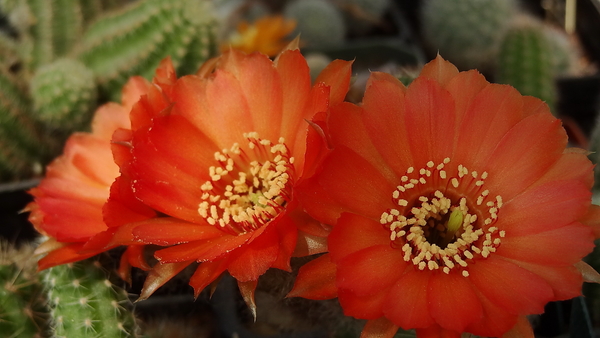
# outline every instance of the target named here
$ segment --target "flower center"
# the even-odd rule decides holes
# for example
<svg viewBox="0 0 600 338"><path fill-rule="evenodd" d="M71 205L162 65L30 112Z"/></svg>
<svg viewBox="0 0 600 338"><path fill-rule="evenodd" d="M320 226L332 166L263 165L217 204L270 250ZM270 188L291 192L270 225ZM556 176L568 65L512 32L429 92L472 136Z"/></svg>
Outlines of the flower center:
<svg viewBox="0 0 600 338"><path fill-rule="evenodd" d="M236 143L229 149L225 149L214 154L218 165L209 167L210 180L205 182L201 187L203 193L198 212L210 225L217 225L226 231L236 235L246 233L257 229L277 216L285 207L291 196L291 191L294 169L293 164L294 160L281 137L275 145L270 140L261 139L256 132L243 134L248 141L247 148Z"/></svg>
<svg viewBox="0 0 600 338"><path fill-rule="evenodd" d="M390 231L390 239L394 247L400 248L404 253L404 260L411 263L421 270L441 270L447 274L454 269L462 270L462 275L466 277L470 274L466 269L469 263L476 259L484 259L494 252L501 243L501 239L506 233L493 225L497 222L499 210L502 206L502 198L499 194L492 198L489 190L483 188L488 172L470 171L462 165L458 165L456 175L449 175L444 168L451 161L447 157L443 162L436 165L433 161L429 161L424 168L416 170L412 167L408 168L405 175L401 177L401 183L392 194L393 201L398 207L382 213L380 223Z"/></svg>

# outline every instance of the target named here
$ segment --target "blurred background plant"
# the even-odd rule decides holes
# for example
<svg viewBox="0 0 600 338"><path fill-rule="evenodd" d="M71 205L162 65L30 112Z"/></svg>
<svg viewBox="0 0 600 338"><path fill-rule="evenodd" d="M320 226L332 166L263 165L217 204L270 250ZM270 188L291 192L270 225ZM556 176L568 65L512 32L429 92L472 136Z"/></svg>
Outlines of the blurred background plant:
<svg viewBox="0 0 600 338"><path fill-rule="evenodd" d="M439 53L463 70L477 67L492 82L512 84L524 94L544 99L566 126L572 144L595 151L590 157L599 164L600 130L590 139L598 108L597 95L600 89L597 67L600 57L600 4L595 0L579 0L573 13L572 0L135 0L0 0L0 181L9 182L42 176L44 166L61 152L64 141L73 132L87 129L92 112L103 102L118 101L122 85L132 75L151 77L159 61L170 55L179 75L194 73L202 62L215 55L218 49L238 48L246 52L260 51L274 57L296 35L314 75L335 58L354 60L354 81L347 99L358 103L371 70L389 71L407 85L418 75L421 65ZM218 337L222 336L257 337L357 337L363 322L350 319L333 324L342 315L336 301L317 303L295 299L282 299L294 275L272 271L260 281L255 299L261 312L256 323L226 276L213 294L204 293L195 301L184 279L171 281L149 299L135 304L137 322L131 316L132 304L140 290L144 272L134 271L133 285L127 286L111 277L115 259L90 260L37 274L31 248L35 235L23 214L17 214L28 201L22 191L36 181L0 187L0 230L13 244L1 244L0 275L4 288L0 290L0 337L29 337L58 335L69 326L56 310L63 304L52 289L60 277L76 298L68 303L79 304L92 302L98 311L101 298L117 316L107 320L90 313L71 326L101 337L104 329L94 323L112 323L130 336L159 337ZM548 305L547 314L537 319L539 336L556 336L570 331L572 337L591 337L590 327L600 327L600 289L586 285L587 305L581 300ZM600 271L600 250L589 257L589 262ZM85 295L79 293L84 282L97 293ZM414 336L411 332L400 332L397 337ZM578 18L574 25L567 14ZM126 298L119 286L130 292ZM590 310L590 317L580 313Z"/></svg>

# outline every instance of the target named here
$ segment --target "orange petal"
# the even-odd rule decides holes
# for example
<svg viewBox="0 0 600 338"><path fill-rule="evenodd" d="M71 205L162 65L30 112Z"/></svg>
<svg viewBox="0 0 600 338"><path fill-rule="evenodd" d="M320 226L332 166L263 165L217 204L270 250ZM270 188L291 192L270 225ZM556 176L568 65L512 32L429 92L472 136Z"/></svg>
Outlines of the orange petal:
<svg viewBox="0 0 600 338"><path fill-rule="evenodd" d="M393 338L398 330L398 327L388 320L382 317L382 318L367 321L361 333L360 338Z"/></svg>
<svg viewBox="0 0 600 338"><path fill-rule="evenodd" d="M513 328L509 331L502 335L502 338L535 338L534 333L531 325L528 320L526 316L520 316L517 322Z"/></svg>
<svg viewBox="0 0 600 338"><path fill-rule="evenodd" d="M566 145L567 139L565 131L562 127L560 121L549 114L536 114L523 119L506 133L493 152L490 152L485 168L490 173L485 184L486 188L502 195L503 200L508 200L540 178L560 157ZM507 177L510 177L510 184L507 184Z"/></svg>
<svg viewBox="0 0 600 338"><path fill-rule="evenodd" d="M254 128L245 132L255 131L263 138L268 139L274 142L281 136L280 130L283 108L283 101L288 98L283 96L282 87L282 83L277 70L271 61L266 55L257 53L252 53L243 58L238 68L238 72L236 76L248 106L249 112ZM301 121L291 121L296 125Z"/></svg>
<svg viewBox="0 0 600 338"><path fill-rule="evenodd" d="M378 293L365 296L360 296L355 294L349 290L338 289L338 299L344 311L345 315L354 317L360 319L374 320L383 316L383 311L384 303L386 302L388 290L380 290Z"/></svg>
<svg viewBox="0 0 600 338"><path fill-rule="evenodd" d="M130 177L125 174L116 178L110 188L110 196L102 208L103 219L108 227L115 227L152 218L156 216L156 212L151 208L136 198L134 194Z"/></svg>
<svg viewBox="0 0 600 338"><path fill-rule="evenodd" d="M513 314L508 313L508 312L492 302L477 290L475 290L483 309L483 316L480 320L469 325L466 330L467 331L479 336L490 337L498 337L512 328L516 323L518 316Z"/></svg>
<svg viewBox="0 0 600 338"><path fill-rule="evenodd" d="M445 87L451 94L454 99L455 103L456 118L457 126L461 125L469 107L479 92L483 90L489 83L484 76L475 70L469 70L471 71L461 72L450 80Z"/></svg>
<svg viewBox="0 0 600 338"><path fill-rule="evenodd" d="M460 332L446 330L437 325L433 325L426 328L421 329L417 329L416 332L417 338L461 338L462 336Z"/></svg>
<svg viewBox="0 0 600 338"><path fill-rule="evenodd" d="M320 73L314 83L323 83L330 87L330 105L332 106L340 103L344 100L349 88L351 76L352 61L334 60Z"/></svg>
<svg viewBox="0 0 600 338"><path fill-rule="evenodd" d="M457 145L456 155L451 160L468 168L472 167L481 167L489 154L494 150L504 135L521 119L522 105L522 98L516 89L511 86L492 84L485 87L473 98L469 98L471 102L463 116L461 123L458 127L457 139L455 141ZM457 87L452 94L457 100L466 99ZM465 106L466 102L457 101L459 103ZM457 105L457 111L463 108Z"/></svg>
<svg viewBox="0 0 600 338"><path fill-rule="evenodd" d="M295 251L297 244L299 241L298 231L295 223L286 217L282 217L275 225L277 229L279 248L276 260L273 262L271 267L291 272L290 259Z"/></svg>
<svg viewBox="0 0 600 338"><path fill-rule="evenodd" d="M197 298L204 288L217 279L226 269L226 268L229 261L226 257L225 259L217 260L213 262L205 262L200 264L194 273L191 277L189 283L194 289L194 297Z"/></svg>
<svg viewBox="0 0 600 338"><path fill-rule="evenodd" d="M427 298L431 315L435 320L438 325L447 330L458 332L463 332L468 325L478 321L482 318L483 312L482 305L475 293L469 280L460 274L456 273L444 274L446 273L438 273L432 275L428 285L429 289Z"/></svg>
<svg viewBox="0 0 600 338"><path fill-rule="evenodd" d="M333 198L342 206L353 212L373 218L379 218L382 210L395 207L392 201L391 194L395 190L395 185L388 181L380 172L379 168L375 167L353 151L343 146L338 146L325 161L324 167L319 176L319 183L329 194ZM364 173L369 173L369 175L364 175Z"/></svg>
<svg viewBox="0 0 600 338"><path fill-rule="evenodd" d="M386 318L390 319L394 324L399 326L406 330L416 328L425 328L435 323L430 313L428 300L429 286L428 288L431 273L407 269L407 271L390 290L386 297L387 301L383 304L383 308Z"/></svg>
<svg viewBox="0 0 600 338"><path fill-rule="evenodd" d="M580 221L583 224L591 227L595 238L600 238L600 206L595 205L591 205L587 212Z"/></svg>
<svg viewBox="0 0 600 338"><path fill-rule="evenodd" d="M206 224L198 224L190 223L173 218L167 217L160 217L141 222L133 230L133 235L136 240L146 244L153 244L165 246L218 237L225 233L214 226Z"/></svg>
<svg viewBox="0 0 600 338"><path fill-rule="evenodd" d="M190 264L193 262L191 261L183 261L183 262L164 264L160 263L154 266L146 278L140 296L137 301L145 300L151 296L157 289L163 285Z"/></svg>
<svg viewBox="0 0 600 338"><path fill-rule="evenodd" d="M380 290L388 288L398 280L408 265L403 259L403 251L392 248L387 242L382 245L375 246L364 249L347 256L335 263L338 267L336 280L338 288L350 290L358 296L374 294Z"/></svg>
<svg viewBox="0 0 600 338"><path fill-rule="evenodd" d="M568 265L576 263L593 250L593 236L590 228L577 223L574 223L569 225L556 229L531 235L517 236L508 236L503 238L500 246L495 254L521 261L530 262L545 265Z"/></svg>
<svg viewBox="0 0 600 338"><path fill-rule="evenodd" d="M362 122L363 118L363 109L355 105L348 103L344 103L331 108L328 122L330 126L330 136L333 144L340 144L351 149L371 164L390 182L399 182L399 176L397 176L379 154L378 150L372 142L368 133ZM385 148L392 148L389 143L389 139Z"/></svg>
<svg viewBox="0 0 600 338"><path fill-rule="evenodd" d="M276 69L279 74L283 99L281 108L283 113L281 119L281 135L289 142L293 143L297 130L298 124L305 119L311 119L316 112L304 109L309 99L309 95L311 88L311 82L309 74L309 69L305 59L298 50L289 50L281 53L276 64Z"/></svg>
<svg viewBox="0 0 600 338"><path fill-rule="evenodd" d="M377 72L373 72L370 76L363 100L363 105L364 111L362 115L362 121L374 146L389 166L395 170L397 175L404 175L405 171L413 160L409 145L407 124L404 123L405 115L405 95L406 89L403 84L389 74Z"/></svg>
<svg viewBox="0 0 600 338"><path fill-rule="evenodd" d="M541 232L552 230L569 224L580 218L587 210L591 194L586 186L578 181L560 181L547 183L528 190L503 205L501 209L501 216L495 225L512 236L530 235Z"/></svg>
<svg viewBox="0 0 600 338"><path fill-rule="evenodd" d="M332 263L328 254L325 254L303 265L300 269L292 289L285 297L301 297L309 299L318 300L330 299L337 297L337 288L335 284L336 266Z"/></svg>
<svg viewBox="0 0 600 338"><path fill-rule="evenodd" d="M406 112L404 116L406 125L410 126L408 137L410 147L414 161L413 165L418 168L425 165L429 160L439 163L447 157L452 158L454 144L448 141L455 138L455 111L454 100L448 91L444 89L435 81L424 78L417 78L409 86L406 93Z"/></svg>
<svg viewBox="0 0 600 338"><path fill-rule="evenodd" d="M516 315L542 313L546 303L552 300L554 293L548 284L541 277L493 255L486 260L475 264L469 265L469 278L480 292L493 303L501 307L510 313Z"/></svg>
<svg viewBox="0 0 600 338"><path fill-rule="evenodd" d="M277 258L279 253L279 238L275 224L272 222L263 226L268 228L259 236L255 237L242 248L233 254L232 260L227 268L230 274L240 282L256 281L260 275L264 274L266 270L270 268Z"/></svg>
<svg viewBox="0 0 600 338"><path fill-rule="evenodd" d="M553 301L567 300L581 295L581 286L584 279L580 270L575 267L578 263L574 266L570 265L564 266L555 266L543 265L520 261L505 259L520 267L532 272L545 280L553 290L555 295Z"/></svg>
<svg viewBox="0 0 600 338"><path fill-rule="evenodd" d="M79 261L93 256L101 252L94 252L83 254L79 253L84 243L72 243L52 251L38 261L38 270L43 270L55 266L59 265Z"/></svg>
<svg viewBox="0 0 600 338"><path fill-rule="evenodd" d="M386 244L389 245L390 241L390 235L389 230L384 229L379 222L354 214L348 213L344 213L341 217L329 236L328 241L330 251L333 261L337 261L349 255L367 248Z"/></svg>
<svg viewBox="0 0 600 338"><path fill-rule="evenodd" d="M587 153L574 152L572 151L578 148L567 148L557 162L553 164L551 168L537 181L528 189L551 181L568 180L575 180L585 184L585 185L589 191L593 184L593 163L587 158Z"/></svg>
<svg viewBox="0 0 600 338"><path fill-rule="evenodd" d="M458 69L450 62L445 60L438 54L435 59L431 61L424 65L420 73L420 76L432 79L436 81L445 87L451 79L459 74Z"/></svg>
<svg viewBox="0 0 600 338"><path fill-rule="evenodd" d="M223 255L244 245L251 238L252 232L238 236L234 236L227 234L217 238L191 242L174 246L156 251L155 256L160 262L167 263L194 260L201 262L206 261L211 261Z"/></svg>
<svg viewBox="0 0 600 338"><path fill-rule="evenodd" d="M152 85L149 81L144 78L140 76L133 76L127 81L122 90L121 99L124 109L129 112L135 103L137 103L142 95L145 95L149 90ZM127 125L129 125L129 117L127 113ZM126 126L123 127L126 128Z"/></svg>

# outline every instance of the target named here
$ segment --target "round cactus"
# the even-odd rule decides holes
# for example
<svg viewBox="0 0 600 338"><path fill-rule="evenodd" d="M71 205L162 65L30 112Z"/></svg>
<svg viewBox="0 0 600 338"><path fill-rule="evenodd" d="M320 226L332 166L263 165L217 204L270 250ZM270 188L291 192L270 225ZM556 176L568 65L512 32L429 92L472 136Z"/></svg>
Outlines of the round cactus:
<svg viewBox="0 0 600 338"><path fill-rule="evenodd" d="M343 43L346 35L346 28L342 14L329 2L322 0L296 0L288 4L284 10L284 16L296 20L297 26L292 35L296 35L300 34L301 41L308 47L323 47L339 45Z"/></svg>
<svg viewBox="0 0 600 338"><path fill-rule="evenodd" d="M79 61L65 58L39 68L31 80L30 87L37 119L54 130L74 131L81 128L89 121L91 110L96 106L96 86L93 72Z"/></svg>
<svg viewBox="0 0 600 338"><path fill-rule="evenodd" d="M87 260L79 262L54 267L44 271L44 283L46 287L51 316L51 330L56 337L109 337L113 338L126 337L135 337L136 325L132 312L127 308L132 306L125 290L116 287L109 280L106 273L97 261Z"/></svg>
<svg viewBox="0 0 600 338"><path fill-rule="evenodd" d="M483 68L490 67L489 62L495 59L494 56L506 31L510 25L516 9L516 4L514 0L427 0L422 9L422 23L424 38L433 52L438 52L444 57L462 69Z"/></svg>

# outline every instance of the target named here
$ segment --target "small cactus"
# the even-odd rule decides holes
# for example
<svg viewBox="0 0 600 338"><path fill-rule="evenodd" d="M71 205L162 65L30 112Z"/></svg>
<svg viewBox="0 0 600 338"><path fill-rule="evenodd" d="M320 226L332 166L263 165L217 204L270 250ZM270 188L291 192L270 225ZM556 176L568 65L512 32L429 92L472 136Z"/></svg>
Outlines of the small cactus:
<svg viewBox="0 0 600 338"><path fill-rule="evenodd" d="M297 24L296 29L291 35L300 35L301 42L307 46L316 48L323 47L341 45L344 41L346 33L346 26L342 15L335 6L329 2L322 0L298 0L288 3L284 10L284 16L296 20Z"/></svg>
<svg viewBox="0 0 600 338"><path fill-rule="evenodd" d="M92 110L96 105L97 90L93 72L80 62L72 59L63 58L39 68L30 82L30 87L37 119L52 129L71 132L81 129L89 122Z"/></svg>
<svg viewBox="0 0 600 338"><path fill-rule="evenodd" d="M119 98L122 86L131 75L140 75L150 78L161 60L169 54L179 75L194 71L214 52L215 46L213 29L214 23L211 3L207 1L181 0L147 0L133 3L122 9L100 18L88 28L77 51L78 58L94 72L104 93L114 100Z"/></svg>
<svg viewBox="0 0 600 338"><path fill-rule="evenodd" d="M112 338L127 337L135 337L137 329L133 315L130 310L131 304L127 295L126 291L115 286L110 282L105 271L97 260L92 259L69 264L57 266L44 271L43 283L47 289L47 294L52 318L50 324L53 337L108 337Z"/></svg>
<svg viewBox="0 0 600 338"><path fill-rule="evenodd" d="M462 69L468 69L477 68L481 70L491 66L490 61L495 59L495 55L506 31L509 27L516 10L516 0L429 0L424 3L422 10L422 24L424 38L433 52L437 52Z"/></svg>
<svg viewBox="0 0 600 338"><path fill-rule="evenodd" d="M551 47L541 27L536 25L526 25L512 28L506 35L500 49L497 74L497 82L511 85L521 92L521 94L534 96L546 102L554 112L554 107L556 94L555 79L555 71L553 66L552 51Z"/></svg>
<svg viewBox="0 0 600 338"><path fill-rule="evenodd" d="M0 241L0 332L5 337L44 337L48 312L42 286L39 282L36 270L36 261L33 257L33 246L25 245L18 249L11 246L6 241Z"/></svg>

